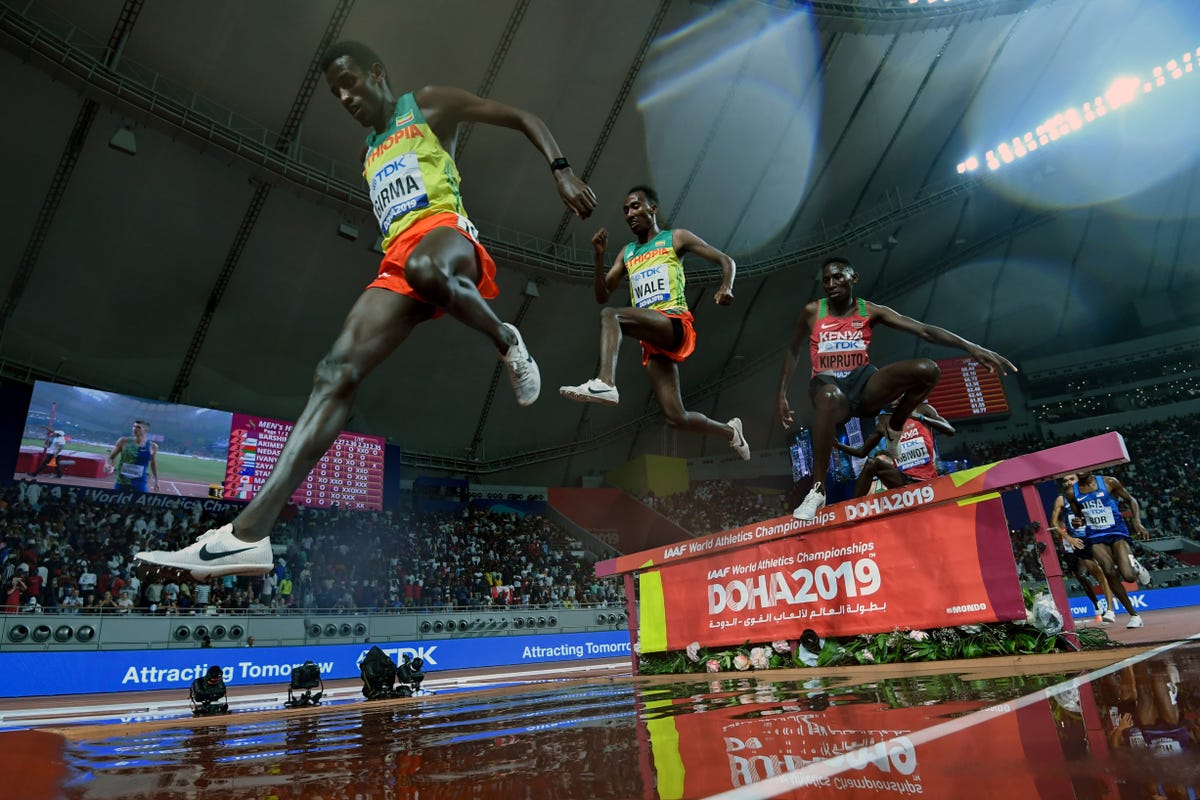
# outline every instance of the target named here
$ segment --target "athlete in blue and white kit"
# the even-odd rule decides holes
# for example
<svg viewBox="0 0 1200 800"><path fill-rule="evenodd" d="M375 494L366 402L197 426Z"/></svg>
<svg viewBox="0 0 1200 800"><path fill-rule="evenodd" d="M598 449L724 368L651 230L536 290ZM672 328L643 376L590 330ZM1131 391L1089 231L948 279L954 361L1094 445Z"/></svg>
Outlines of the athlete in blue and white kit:
<svg viewBox="0 0 1200 800"><path fill-rule="evenodd" d="M1072 493L1079 479L1076 473L1068 473L1059 480L1060 493L1055 499L1050 520L1051 528L1059 537L1065 556L1063 564L1066 574L1074 575L1095 608L1097 620L1101 625L1115 623L1115 607L1113 594L1103 571L1095 560L1088 539L1088 530L1081 517L1068 512L1067 497ZM1102 590L1106 599L1105 611L1101 611L1097 595L1093 586L1093 579Z"/></svg>
<svg viewBox="0 0 1200 800"><path fill-rule="evenodd" d="M144 494L149 491L149 477L153 476L155 492L159 490L159 482L156 458L158 447L156 443L149 441L148 436L149 423L142 420L135 420L132 427L132 435L118 440L104 461L103 468L106 474L115 474L114 490L130 490Z"/></svg>
<svg viewBox="0 0 1200 800"><path fill-rule="evenodd" d="M1066 497L1075 513L1084 519L1093 556L1104 572L1111 588L1131 616L1126 628L1141 628L1144 623L1129 599L1122 581L1148 583L1150 577L1132 555L1130 527L1139 538L1148 539L1150 535L1140 521L1138 503L1116 478L1080 472L1078 482ZM1129 506L1131 513L1128 527L1120 512L1118 500L1124 500Z"/></svg>

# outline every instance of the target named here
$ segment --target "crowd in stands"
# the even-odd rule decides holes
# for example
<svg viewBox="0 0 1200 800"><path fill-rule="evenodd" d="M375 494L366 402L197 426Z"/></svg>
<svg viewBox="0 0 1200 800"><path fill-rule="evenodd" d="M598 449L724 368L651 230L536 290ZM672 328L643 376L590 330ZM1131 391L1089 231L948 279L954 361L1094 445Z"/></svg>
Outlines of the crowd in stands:
<svg viewBox="0 0 1200 800"><path fill-rule="evenodd" d="M64 612L99 611L113 613L185 613L282 609L411 609L474 606L569 606L624 603L622 586L617 580L595 580L591 562L562 529L543 516L504 514L475 509L456 515L288 508L271 536L278 556L274 571L260 578L226 577L197 582L135 568L134 554L143 549L173 549L188 544L207 529L225 521L194 505L187 511L88 501L77 488L23 481L0 487L0 565L6 613L56 609Z"/></svg>
<svg viewBox="0 0 1200 800"><path fill-rule="evenodd" d="M698 536L722 531L750 523L779 516L787 512L783 494L761 494L727 480L693 482L688 491L662 498L648 497L643 501L686 530Z"/></svg>

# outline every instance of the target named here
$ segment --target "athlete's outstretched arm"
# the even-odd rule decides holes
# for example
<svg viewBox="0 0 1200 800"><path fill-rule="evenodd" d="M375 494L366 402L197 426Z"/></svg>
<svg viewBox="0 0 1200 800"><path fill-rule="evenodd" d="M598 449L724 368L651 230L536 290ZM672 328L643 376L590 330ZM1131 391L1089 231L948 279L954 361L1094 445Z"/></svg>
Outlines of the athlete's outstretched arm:
<svg viewBox="0 0 1200 800"><path fill-rule="evenodd" d="M607 240L608 234L606 228L601 228L593 235L592 240L594 259L594 271L593 280L594 292L597 303L602 305L606 303L617 286L626 273L626 266L624 260L624 249L620 250L611 268L605 270Z"/></svg>
<svg viewBox="0 0 1200 800"><path fill-rule="evenodd" d="M945 329L924 323L901 314L888 307L868 302L868 309L873 321L914 335L928 342L959 348L991 371L1002 375L1019 371L1012 363L999 354L968 341Z"/></svg>
<svg viewBox="0 0 1200 800"><path fill-rule="evenodd" d="M1062 495L1055 498L1050 521L1050 526L1059 536L1060 540L1068 544L1073 548L1077 550L1082 549L1084 543L1081 539L1070 534L1064 518L1066 510L1066 504Z"/></svg>
<svg viewBox="0 0 1200 800"><path fill-rule="evenodd" d="M1060 532L1065 532L1066 527L1063 519L1062 519L1065 506L1064 498L1061 496L1056 497L1052 509L1050 524L1051 528Z"/></svg>
<svg viewBox="0 0 1200 800"><path fill-rule="evenodd" d="M493 100L481 98L470 92L452 87L428 86L415 93L415 98L429 125L443 141L452 141L457 125L461 122L478 122L521 131L544 156L548 164L563 157L562 152L545 123L536 115ZM594 192L568 166L553 171L558 191L565 205L581 219L590 216L597 203Z"/></svg>
<svg viewBox="0 0 1200 800"><path fill-rule="evenodd" d="M809 338L817 306L817 302L811 302L805 306L795 326L782 367L778 396L778 417L784 429L790 428L794 420L794 415L787 400L787 393L789 384L800 354L803 350L804 342Z"/></svg>
<svg viewBox="0 0 1200 800"><path fill-rule="evenodd" d="M947 420L940 416L933 407L926 402L922 402L911 415L912 418L925 424L937 432L951 437L955 435L956 431Z"/></svg>
<svg viewBox="0 0 1200 800"><path fill-rule="evenodd" d="M736 263L730 256L710 245L693 233L684 229L673 229L672 244L678 254L692 253L720 267L724 279L714 295L714 301L719 305L730 305L734 300L732 288L736 272Z"/></svg>
<svg viewBox="0 0 1200 800"><path fill-rule="evenodd" d="M863 445L855 447L842 443L835 438L833 442L833 447L838 450L854 457L863 458L867 457L872 451L883 439L884 435L883 428L886 423L885 418L881 417L877 423L876 429L864 439Z"/></svg>
<svg viewBox="0 0 1200 800"><path fill-rule="evenodd" d="M1144 539L1150 539L1149 533L1140 520L1140 509L1138 503L1118 479L1106 476L1104 480L1108 483L1110 494L1127 503L1131 511L1130 526L1138 537Z"/></svg>

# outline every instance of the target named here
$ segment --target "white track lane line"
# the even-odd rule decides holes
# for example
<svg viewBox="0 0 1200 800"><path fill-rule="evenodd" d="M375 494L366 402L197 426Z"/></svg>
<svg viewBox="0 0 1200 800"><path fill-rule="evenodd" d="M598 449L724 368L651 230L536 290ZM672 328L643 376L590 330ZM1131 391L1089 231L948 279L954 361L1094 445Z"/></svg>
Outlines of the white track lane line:
<svg viewBox="0 0 1200 800"><path fill-rule="evenodd" d="M985 723L1003 715L1046 700L1053 695L1074 689L1139 662L1159 655L1183 644L1200 640L1200 632L1182 640L1169 643L1088 673L1086 678L1076 677L997 706L986 707L961 717L931 726L902 737L895 737L882 743L884 752L890 753L897 749L903 750L953 735L973 726ZM799 788L813 785L816 781L846 772L867 761L877 753L881 745L877 743L868 748L864 747L842 753L837 757L809 764L800 769L710 796L704 800L762 800Z"/></svg>

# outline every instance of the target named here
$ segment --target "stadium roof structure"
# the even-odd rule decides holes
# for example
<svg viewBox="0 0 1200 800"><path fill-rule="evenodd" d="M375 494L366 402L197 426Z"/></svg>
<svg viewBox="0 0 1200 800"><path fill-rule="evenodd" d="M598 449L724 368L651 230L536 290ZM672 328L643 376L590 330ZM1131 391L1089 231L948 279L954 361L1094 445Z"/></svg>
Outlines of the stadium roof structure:
<svg viewBox="0 0 1200 800"><path fill-rule="evenodd" d="M159 0L0 0L0 74L9 122L0 131L5 192L0 203L0 362L3 372L290 419L304 406L314 368L377 267L376 230L356 159L364 134L330 96L317 63L328 42L357 38L380 52L398 92L434 83L458 86L538 113L600 198L600 209L585 222L566 215L542 157L515 132L478 125L460 129L457 153L467 208L500 266L498 315L519 324L541 366L544 394L531 409L518 409L488 342L450 320L425 324L362 386L348 429L385 435L411 453L414 465L555 483L663 446L663 426L633 343L624 344L617 376L623 402L615 409L578 406L555 391L596 374L600 317L590 286L591 233L604 225L616 245L628 240L620 205L629 186L651 182L661 194L660 224L688 228L739 260L733 307L712 304L717 274L706 262L686 261L700 344L680 373L688 406L721 420L740 415L755 449L784 444L774 412L780 360L800 307L820 294L817 267L830 254L848 255L860 273L859 293L1020 360L1170 331L1197 322L1197 211L1200 21L1189 1L1144 3L1133 0L866 0L862 2L454 0L430 3L353 0L182 3ZM954 354L902 335L878 335L881 359ZM681 436L667 449L684 456L725 454L719 440ZM807 408L804 375L792 382L793 407Z"/></svg>

